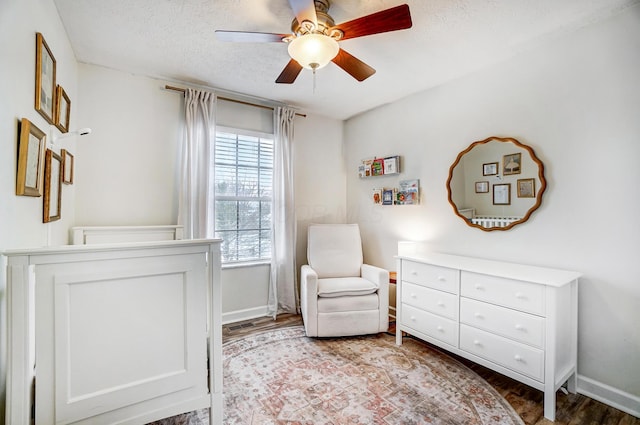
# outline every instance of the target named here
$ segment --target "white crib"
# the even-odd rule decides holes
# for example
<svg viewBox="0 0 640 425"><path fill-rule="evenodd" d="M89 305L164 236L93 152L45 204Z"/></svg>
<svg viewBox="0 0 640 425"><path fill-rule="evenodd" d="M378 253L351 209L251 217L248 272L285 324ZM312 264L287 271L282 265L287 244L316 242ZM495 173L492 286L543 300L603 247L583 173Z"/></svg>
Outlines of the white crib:
<svg viewBox="0 0 640 425"><path fill-rule="evenodd" d="M76 245L108 243L144 242L153 241L179 240L183 239L183 226L179 225L156 225L154 226L92 226L72 227L70 237L70 243Z"/></svg>
<svg viewBox="0 0 640 425"><path fill-rule="evenodd" d="M505 227L513 223L522 219L522 217L510 217L488 216L475 216L471 219L471 223L479 225L486 228L497 227Z"/></svg>
<svg viewBox="0 0 640 425"><path fill-rule="evenodd" d="M127 243L91 244L5 251L7 274L8 341L6 422L13 425L86 424L142 424L196 409L210 408L212 425L222 423L222 347L219 240L176 240L133 243L127 239ZM109 228L94 228L102 235L109 235ZM128 227L125 233L130 236L134 228ZM123 232L121 227L113 229L114 233Z"/></svg>

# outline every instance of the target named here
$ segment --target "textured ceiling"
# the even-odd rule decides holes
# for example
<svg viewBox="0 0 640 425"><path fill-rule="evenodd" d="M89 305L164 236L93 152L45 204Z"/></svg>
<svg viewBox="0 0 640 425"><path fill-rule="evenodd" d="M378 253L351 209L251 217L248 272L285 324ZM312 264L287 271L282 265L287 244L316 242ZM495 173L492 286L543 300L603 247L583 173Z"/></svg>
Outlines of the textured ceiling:
<svg viewBox="0 0 640 425"><path fill-rule="evenodd" d="M332 63L317 72L315 85L310 71L304 70L293 85L275 84L275 80L289 60L286 43L228 43L217 41L214 34L216 29L284 33L289 33L293 12L286 0L55 0L78 61L157 78L206 86L291 104L304 111L344 119L378 106L438 85L504 59L546 37L570 31L607 17L640 0L427 0L333 0L329 12L337 24L405 3L409 4L413 22L411 29L342 41L342 48L376 69L377 73L363 82L358 82Z"/></svg>

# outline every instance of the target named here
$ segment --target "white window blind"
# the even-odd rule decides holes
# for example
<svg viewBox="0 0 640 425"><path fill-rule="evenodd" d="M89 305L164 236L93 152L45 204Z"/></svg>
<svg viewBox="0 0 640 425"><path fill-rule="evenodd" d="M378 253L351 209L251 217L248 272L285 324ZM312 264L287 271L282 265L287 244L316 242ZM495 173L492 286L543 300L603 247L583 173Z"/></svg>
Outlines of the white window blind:
<svg viewBox="0 0 640 425"><path fill-rule="evenodd" d="M221 247L223 263L256 261L271 259L271 216L273 157L273 136L234 129L219 129L216 133L215 152L215 194L215 229L217 236L223 239Z"/></svg>

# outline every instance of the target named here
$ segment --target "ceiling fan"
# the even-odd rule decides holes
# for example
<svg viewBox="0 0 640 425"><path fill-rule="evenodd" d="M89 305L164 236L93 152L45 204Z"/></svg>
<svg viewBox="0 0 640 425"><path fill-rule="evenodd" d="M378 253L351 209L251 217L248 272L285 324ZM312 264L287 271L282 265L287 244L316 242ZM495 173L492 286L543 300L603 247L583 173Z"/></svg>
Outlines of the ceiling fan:
<svg viewBox="0 0 640 425"><path fill-rule="evenodd" d="M331 62L337 65L357 80L362 81L374 74L376 70L339 47L339 41L365 36L410 28L412 23L408 5L404 4L336 25L328 12L331 0L288 0L295 15L291 27L292 34L215 30L216 36L220 41L243 42L288 42L288 49L291 59L276 80L276 83L292 84L304 67L314 72Z"/></svg>

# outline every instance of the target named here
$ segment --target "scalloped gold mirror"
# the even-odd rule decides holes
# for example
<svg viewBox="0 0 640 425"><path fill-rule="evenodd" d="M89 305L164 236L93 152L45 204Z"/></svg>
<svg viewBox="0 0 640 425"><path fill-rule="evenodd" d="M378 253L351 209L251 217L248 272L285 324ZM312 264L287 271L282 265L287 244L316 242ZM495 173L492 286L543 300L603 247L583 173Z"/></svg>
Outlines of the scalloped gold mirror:
<svg viewBox="0 0 640 425"><path fill-rule="evenodd" d="M447 184L448 199L456 214L470 226L486 231L507 230L528 220L531 214L540 206L546 186L543 163L537 158L532 148L512 138L491 137L484 140L472 143L468 148L460 153L450 168Z"/></svg>

